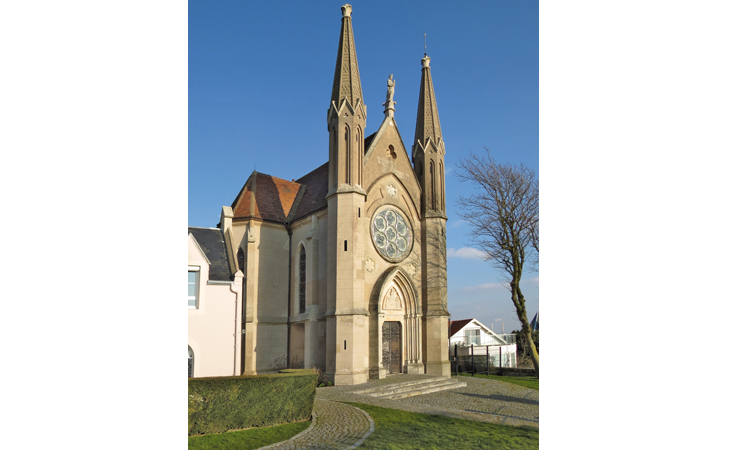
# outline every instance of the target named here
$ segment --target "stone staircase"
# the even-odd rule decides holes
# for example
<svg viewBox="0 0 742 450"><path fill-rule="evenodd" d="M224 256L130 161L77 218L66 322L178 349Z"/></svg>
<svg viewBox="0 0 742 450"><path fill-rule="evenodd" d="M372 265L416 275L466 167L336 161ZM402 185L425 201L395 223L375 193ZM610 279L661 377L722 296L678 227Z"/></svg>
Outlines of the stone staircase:
<svg viewBox="0 0 742 450"><path fill-rule="evenodd" d="M466 382L457 381L456 379L444 377L433 377L429 378L408 381L378 386L371 388L354 391L352 393L367 395L385 399L400 399L425 394L451 389L461 388L467 386Z"/></svg>

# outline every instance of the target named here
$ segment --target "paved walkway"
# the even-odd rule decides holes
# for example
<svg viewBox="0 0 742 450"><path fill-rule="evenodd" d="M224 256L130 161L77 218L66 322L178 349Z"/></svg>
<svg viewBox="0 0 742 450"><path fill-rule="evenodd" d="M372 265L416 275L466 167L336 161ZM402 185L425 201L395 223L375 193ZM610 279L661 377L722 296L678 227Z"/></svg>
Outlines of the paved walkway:
<svg viewBox="0 0 742 450"><path fill-rule="evenodd" d="M539 391L495 380L469 377L458 377L467 383L467 387L427 394L396 400L382 399L352 392L371 387L430 377L426 375L395 375L382 380L372 380L363 385L326 387L317 389L315 400L312 425L308 429L289 440L269 446L263 449L351 449L360 445L374 430L374 422L366 412L341 402L354 402L421 413L441 415L470 420L511 425L539 427Z"/></svg>
<svg viewBox="0 0 742 450"><path fill-rule="evenodd" d="M467 383L467 387L454 389L395 400L381 399L352 392L376 386L429 377L428 375L394 375L381 380L373 380L363 385L322 388L317 390L317 399L360 403L421 413L441 415L463 419L510 425L539 427L539 391L497 380L462 376L457 378Z"/></svg>
<svg viewBox="0 0 742 450"><path fill-rule="evenodd" d="M366 412L352 406L332 401L322 400L317 397L315 401L311 426L301 433L286 441L268 446L260 449L282 450L297 449L328 450L353 449L360 445L374 430L374 422Z"/></svg>

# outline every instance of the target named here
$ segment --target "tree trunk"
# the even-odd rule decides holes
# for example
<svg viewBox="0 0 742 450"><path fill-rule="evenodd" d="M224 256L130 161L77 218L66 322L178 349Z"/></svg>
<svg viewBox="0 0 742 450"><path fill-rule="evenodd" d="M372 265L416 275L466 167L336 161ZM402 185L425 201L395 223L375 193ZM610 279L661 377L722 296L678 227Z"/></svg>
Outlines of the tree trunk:
<svg viewBox="0 0 742 450"><path fill-rule="evenodd" d="M522 325L522 329L526 336L527 342L531 352L537 378L539 374L539 355L532 338L532 333L525 306L525 298L520 289L518 281L514 276L513 282L511 282L511 298L515 306L518 317Z"/></svg>

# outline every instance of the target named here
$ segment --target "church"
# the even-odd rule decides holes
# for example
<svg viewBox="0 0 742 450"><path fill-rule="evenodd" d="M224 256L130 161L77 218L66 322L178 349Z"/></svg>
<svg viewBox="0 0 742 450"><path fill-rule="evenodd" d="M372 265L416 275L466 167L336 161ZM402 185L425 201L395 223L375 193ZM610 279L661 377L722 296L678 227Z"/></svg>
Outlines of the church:
<svg viewBox="0 0 742 450"><path fill-rule="evenodd" d="M367 110L362 91L352 25L352 7L348 4L341 6L342 15L335 71L327 112L327 163L292 181L253 171L229 207L223 206L217 228L189 228L189 377L260 374L283 368L318 368L336 385L353 385L399 373L449 376L446 244L445 150L432 82L429 56L423 56L415 135L410 158L395 121L394 80L389 77L383 122L377 130L366 130Z"/></svg>

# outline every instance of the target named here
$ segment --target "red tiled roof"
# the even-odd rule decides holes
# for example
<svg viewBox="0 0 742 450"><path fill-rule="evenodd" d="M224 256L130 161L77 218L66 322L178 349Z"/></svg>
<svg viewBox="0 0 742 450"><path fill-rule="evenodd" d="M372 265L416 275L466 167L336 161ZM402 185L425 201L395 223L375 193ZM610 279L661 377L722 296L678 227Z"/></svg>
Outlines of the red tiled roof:
<svg viewBox="0 0 742 450"><path fill-rule="evenodd" d="M468 319L452 321L451 322L449 328L449 338L450 338L459 331L466 325L475 319L472 318Z"/></svg>
<svg viewBox="0 0 742 450"><path fill-rule="evenodd" d="M235 218L251 217L251 205L254 209L252 216L266 220L278 222L285 222L301 186L297 183L285 180L265 174L254 172L248 180L232 205Z"/></svg>

